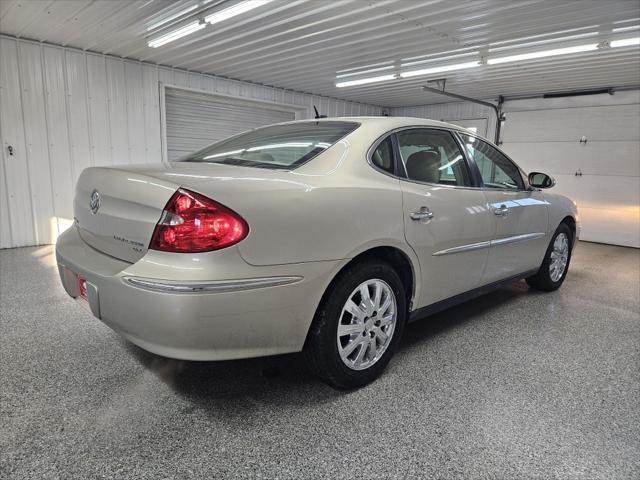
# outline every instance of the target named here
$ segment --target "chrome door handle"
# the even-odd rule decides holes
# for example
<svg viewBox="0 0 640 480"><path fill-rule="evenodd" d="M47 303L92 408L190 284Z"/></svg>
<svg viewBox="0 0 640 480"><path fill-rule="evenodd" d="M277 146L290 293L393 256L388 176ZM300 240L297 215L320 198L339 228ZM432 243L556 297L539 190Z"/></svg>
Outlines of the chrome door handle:
<svg viewBox="0 0 640 480"><path fill-rule="evenodd" d="M504 216L508 215L509 211L509 209L506 205L502 204L499 208L495 208L493 211L494 214L498 216Z"/></svg>
<svg viewBox="0 0 640 480"><path fill-rule="evenodd" d="M434 215L432 211L431 213L430 208L422 206L419 211L410 213L410 218L415 221L419 221L428 220L432 219Z"/></svg>

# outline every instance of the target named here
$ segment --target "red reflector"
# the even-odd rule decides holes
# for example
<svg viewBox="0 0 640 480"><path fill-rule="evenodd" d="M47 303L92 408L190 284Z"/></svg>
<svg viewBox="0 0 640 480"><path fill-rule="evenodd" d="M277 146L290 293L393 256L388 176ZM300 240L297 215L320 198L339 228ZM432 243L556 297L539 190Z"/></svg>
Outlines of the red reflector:
<svg viewBox="0 0 640 480"><path fill-rule="evenodd" d="M249 232L249 228L245 220L232 210L202 195L180 188L171 198L165 207L162 217L156 226L148 249L172 252L191 253L216 250L236 244L247 236Z"/></svg>
<svg viewBox="0 0 640 480"><path fill-rule="evenodd" d="M82 277L78 276L78 284L79 296L86 300L88 300L87 289L86 283L86 279Z"/></svg>

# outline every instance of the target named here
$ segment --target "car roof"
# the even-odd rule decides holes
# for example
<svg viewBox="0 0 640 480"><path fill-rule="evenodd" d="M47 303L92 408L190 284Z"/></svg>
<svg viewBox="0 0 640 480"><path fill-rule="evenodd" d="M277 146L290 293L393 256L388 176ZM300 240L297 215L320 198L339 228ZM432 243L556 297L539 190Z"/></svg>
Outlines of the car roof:
<svg viewBox="0 0 640 480"><path fill-rule="evenodd" d="M357 122L365 126L383 126L390 129L419 125L420 126L432 126L453 129L463 131L467 131L464 127L440 121L423 118L411 117L370 116L347 116L343 117L325 117L317 119L310 119L298 120L284 123L324 122L337 121L346 121Z"/></svg>

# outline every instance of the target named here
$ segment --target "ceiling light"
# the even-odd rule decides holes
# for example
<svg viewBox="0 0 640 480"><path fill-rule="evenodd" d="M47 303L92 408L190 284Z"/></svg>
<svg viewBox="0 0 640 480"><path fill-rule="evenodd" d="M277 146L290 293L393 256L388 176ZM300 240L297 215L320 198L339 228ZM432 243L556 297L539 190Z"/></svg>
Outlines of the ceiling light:
<svg viewBox="0 0 640 480"><path fill-rule="evenodd" d="M588 45L583 45L533 52L516 55L501 57L487 59L487 64L491 65L496 64L541 58L578 53L593 51L598 49L598 44L586 44Z"/></svg>
<svg viewBox="0 0 640 480"><path fill-rule="evenodd" d="M148 43L148 47L156 48L183 37L201 29L207 25L198 21L195 21L184 26L150 41Z"/></svg>
<svg viewBox="0 0 640 480"><path fill-rule="evenodd" d="M611 41L610 44L611 48L630 46L636 45L640 45L640 37L633 37L635 38L630 38L618 40Z"/></svg>
<svg viewBox="0 0 640 480"><path fill-rule="evenodd" d="M245 1L214 13L205 17L205 21L211 24L218 23L249 11L269 3L272 0L247 0Z"/></svg>
<svg viewBox="0 0 640 480"><path fill-rule="evenodd" d="M385 75L373 77L364 78L356 80L347 81L341 82L336 83L336 87L340 88L345 87L360 85L371 83L379 82L396 79L396 74L388 74L390 75Z"/></svg>
<svg viewBox="0 0 640 480"><path fill-rule="evenodd" d="M147 28L147 32L153 30L162 25L180 17L192 11L199 6L195 4L179 12L153 24Z"/></svg>
<svg viewBox="0 0 640 480"><path fill-rule="evenodd" d="M474 61L472 62L468 62L462 63L429 68L403 72L399 73L402 78L425 75L437 73L457 70L471 68L480 66L480 61Z"/></svg>

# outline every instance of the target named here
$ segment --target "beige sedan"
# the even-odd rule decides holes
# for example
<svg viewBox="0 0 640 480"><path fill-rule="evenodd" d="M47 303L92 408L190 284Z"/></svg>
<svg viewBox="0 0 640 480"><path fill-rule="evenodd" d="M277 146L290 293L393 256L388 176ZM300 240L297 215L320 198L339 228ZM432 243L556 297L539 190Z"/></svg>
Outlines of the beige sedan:
<svg viewBox="0 0 640 480"><path fill-rule="evenodd" d="M554 185L553 179L539 172L525 176L515 163L491 143L451 124L412 118L369 117L324 119L277 124L249 131L203 149L176 162L134 166L87 168L78 180L74 204L75 224L59 238L56 251L61 279L66 291L106 324L140 347L163 356L192 360L223 360L303 351L311 370L334 387L351 388L367 384L382 372L396 349L406 323L483 293L502 284L524 278L533 289L556 290L563 283L580 229L575 204L565 197L540 191Z"/></svg>

